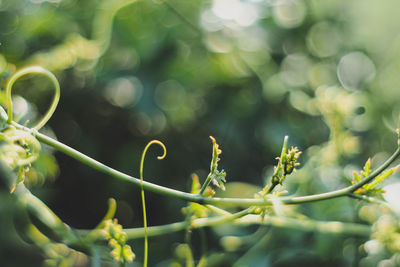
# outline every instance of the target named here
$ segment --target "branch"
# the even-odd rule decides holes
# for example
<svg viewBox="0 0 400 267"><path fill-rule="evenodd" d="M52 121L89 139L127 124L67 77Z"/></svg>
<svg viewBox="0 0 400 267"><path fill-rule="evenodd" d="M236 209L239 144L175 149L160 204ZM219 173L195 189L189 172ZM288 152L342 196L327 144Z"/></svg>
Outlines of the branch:
<svg viewBox="0 0 400 267"><path fill-rule="evenodd" d="M232 214L206 218L199 218L192 221L190 227L192 229L197 229L216 226L231 222L232 224L243 226L255 224L266 225L283 228L297 229L304 231L316 231L322 233L367 236L371 234L371 227L367 225L334 221L320 221L308 220L277 216L265 215L264 218L258 215L251 214L253 208L248 208ZM72 229L60 220L42 201L31 194L29 190L22 185L20 185L15 193L19 196L21 201L33 214L38 219L47 227L56 233L58 238L62 239L67 244L81 244L79 237L90 235L92 241L96 239L102 239L103 237L98 229L94 230L84 230ZM147 228L147 236L153 237L186 230L188 225L186 221L158 226L152 226ZM124 230L127 234L129 240L142 238L146 235L144 228L129 228Z"/></svg>
<svg viewBox="0 0 400 267"><path fill-rule="evenodd" d="M306 196L295 197L281 198L282 203L287 204L297 204L317 201L330 199L338 197L346 196L371 181L381 173L395 161L399 157L400 153L400 148L399 146L393 154L392 154L390 158L385 161L384 163L363 180L357 183L347 187L337 190L324 193Z"/></svg>
<svg viewBox="0 0 400 267"><path fill-rule="evenodd" d="M295 229L305 231L316 231L321 233L365 236L369 236L371 233L371 227L367 225L334 221L319 221L299 219L286 217L265 215L263 220L260 215L248 214L244 214L245 211L241 211L242 214L235 213L231 216L220 216L216 217L195 219L191 225L191 229L198 229L206 227L216 226L230 222L235 225L245 226L254 224L267 225L277 227ZM187 230L187 222L183 221L159 226L154 226L148 227L147 232L148 236L154 237L176 232ZM143 228L128 228L123 231L127 233L129 240L135 239L144 238L145 233ZM81 234L85 234L88 230L77 230Z"/></svg>
<svg viewBox="0 0 400 267"><path fill-rule="evenodd" d="M400 211L399 209L389 204L389 203L379 199L365 195L358 194L354 193L349 193L348 196L349 197L351 198L360 200L384 206L397 213Z"/></svg>
<svg viewBox="0 0 400 267"><path fill-rule="evenodd" d="M143 189L159 194L184 200L201 204L221 205L230 206L264 206L273 204L271 199L226 198L206 197L197 194L193 194L173 189L148 182L143 181ZM62 143L36 131L26 128L14 122L12 123L15 127L29 131L41 142L48 145L81 162L97 170L113 177L133 184L140 187L141 183L140 179L134 177L123 173L95 160L84 154ZM362 181L347 187L337 190L324 193L306 196L290 197L281 197L280 199L283 204L298 204L324 200L346 196L371 181L383 171L399 157L400 153L400 148L397 148L396 150L389 159Z"/></svg>
<svg viewBox="0 0 400 267"><path fill-rule="evenodd" d="M50 230L54 238L66 244L79 244L81 243L73 229L66 224L44 203L40 199L35 196L21 183L17 188L13 194L17 195L18 202L24 206L28 211L32 215L46 228L42 229L38 229L42 232L43 229L46 232Z"/></svg>

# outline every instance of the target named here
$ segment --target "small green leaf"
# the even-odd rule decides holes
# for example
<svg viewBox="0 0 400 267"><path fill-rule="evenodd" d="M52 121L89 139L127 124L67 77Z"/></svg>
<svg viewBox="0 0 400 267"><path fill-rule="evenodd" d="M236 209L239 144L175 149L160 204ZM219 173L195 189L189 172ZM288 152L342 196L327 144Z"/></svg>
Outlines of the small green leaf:
<svg viewBox="0 0 400 267"><path fill-rule="evenodd" d="M385 191L377 186L384 180L392 175L400 166L396 166L396 167L390 169L383 172L379 175L371 182L364 185L356 190L355 193L360 194L380 194L385 192ZM371 164L371 159L369 158L365 164L363 169L359 174L355 172L353 172L353 177L352 184L355 184L361 181L366 178L372 173Z"/></svg>
<svg viewBox="0 0 400 267"><path fill-rule="evenodd" d="M353 171L353 177L352 184L354 184L361 181L362 179L362 178L357 172Z"/></svg>
<svg viewBox="0 0 400 267"><path fill-rule="evenodd" d="M224 183L226 183L226 174L224 170L220 171L216 170L214 174L212 176L212 181L213 185L219 188L224 191L225 191L225 187Z"/></svg>
<svg viewBox="0 0 400 267"><path fill-rule="evenodd" d="M360 172L363 177L365 177L369 176L372 171L371 168L371 159L369 158L365 164L363 169L364 170Z"/></svg>
<svg viewBox="0 0 400 267"><path fill-rule="evenodd" d="M212 158L210 166L210 172L208 175L205 183L200 191L202 193L204 192L210 183L214 186L224 191L225 190L225 186L224 185L226 182L226 172L223 170L219 171L218 168L218 163L220 160L219 155L223 152L219 149L219 145L216 143L216 139L214 137L210 136L210 138L213 144Z"/></svg>

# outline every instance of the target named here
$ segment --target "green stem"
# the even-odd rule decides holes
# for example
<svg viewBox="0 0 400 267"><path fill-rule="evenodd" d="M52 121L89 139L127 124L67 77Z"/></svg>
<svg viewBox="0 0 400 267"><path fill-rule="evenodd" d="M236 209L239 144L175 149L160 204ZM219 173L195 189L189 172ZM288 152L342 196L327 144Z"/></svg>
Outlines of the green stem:
<svg viewBox="0 0 400 267"><path fill-rule="evenodd" d="M54 233L55 233L57 237L63 240L63 242L73 243L78 241L77 237L70 227L65 224L51 209L38 198L31 193L23 184L20 184L14 193L18 196L18 201L27 208L29 212Z"/></svg>
<svg viewBox="0 0 400 267"><path fill-rule="evenodd" d="M220 216L216 217L195 219L192 223L191 228L196 229L215 226L231 222L237 225L249 225L254 224L269 225L279 227L297 229L305 231L317 231L322 233L341 234L352 234L362 236L368 236L371 232L371 227L367 225L334 221L319 221L299 219L286 217L265 215L263 220L259 215L249 214L247 209L246 209L230 216ZM148 235L154 237L181 231L186 230L186 222L179 222L160 226L152 226L148 228ZM124 229L128 236L128 240L142 238L145 234L143 228Z"/></svg>
<svg viewBox="0 0 400 267"><path fill-rule="evenodd" d="M207 177L200 190L198 194L201 196L202 196L205 191L207 187L210 183L212 179L212 177L211 172Z"/></svg>
<svg viewBox="0 0 400 267"><path fill-rule="evenodd" d="M283 173L281 177L280 174L280 173L282 169L282 162L285 160L287 148L288 138L290 137L286 136L284 138L284 142L283 142L281 154L277 165L272 176L271 181L271 185L268 189L266 193L266 194L270 194L278 184L282 182L284 179L285 175Z"/></svg>
<svg viewBox="0 0 400 267"><path fill-rule="evenodd" d="M153 140L147 144L142 154L140 165L140 179L141 195L142 201L143 215L144 229L145 233L144 250L144 262L143 267L147 267L148 257L148 245L147 224L147 217L146 213L145 196L143 186L143 168L145 156L148 149L152 144L156 144L160 145L163 149L163 155L158 157L156 157L160 160L162 160L166 155L166 149L165 145L161 142L157 140Z"/></svg>
<svg viewBox="0 0 400 267"><path fill-rule="evenodd" d="M208 218L199 218L192 221L190 228L193 229L216 226L230 222L240 218L249 214L250 214L253 208L248 208L233 214L225 216L220 216ZM148 228L148 236L157 236L180 231L187 229L187 221L180 222L169 224L161 226L153 226ZM129 239L140 238L144 236L144 232L142 228L135 228L131 229L123 229L127 234Z"/></svg>
<svg viewBox="0 0 400 267"><path fill-rule="evenodd" d="M219 215L223 215L227 216L232 215L231 213L225 210L212 205L206 205L206 207L215 213Z"/></svg>
<svg viewBox="0 0 400 267"><path fill-rule="evenodd" d="M48 110L41 120L32 128L38 130L44 126L53 114L56 108L59 101L60 95L60 87L57 79L54 74L47 70L41 67L37 66L30 67L24 68L18 71L11 76L6 85L6 98L8 117L7 123L10 124L13 122L12 105L12 99L11 97L12 87L17 80L23 76L30 74L41 74L49 78L54 86L55 90L53 100Z"/></svg>
<svg viewBox="0 0 400 267"><path fill-rule="evenodd" d="M152 237L159 236L167 234L186 230L188 226L186 221L179 222L158 226L152 226L148 227L146 232L143 228L129 228L123 230L127 235L129 240L141 238L145 237L146 235ZM192 221L190 227L192 229L198 229L200 228L217 226L223 224L234 221L244 216L248 215L252 212L253 208L248 208L243 210L236 213L225 216L220 216L208 218L199 218ZM76 230L80 236L85 236L93 230ZM100 233L97 237L101 238ZM95 230L93 231L97 232L100 230Z"/></svg>
<svg viewBox="0 0 400 267"><path fill-rule="evenodd" d="M270 187L268 189L266 193L266 195L270 194L279 183L276 183L272 182Z"/></svg>
<svg viewBox="0 0 400 267"><path fill-rule="evenodd" d="M257 215L251 214L253 209L251 207L233 214L224 215L216 217L195 219L191 225L193 229L216 226L230 222L240 225L259 224L270 225L278 227L293 228L305 231L317 231L325 233L342 234L353 234L363 236L369 235L371 230L369 226L351 223L333 222L320 222L316 221L266 215L264 219ZM32 211L34 215L50 228L54 230L63 240L68 240L68 243L74 242L78 242L80 236L85 236L89 233L101 230L72 230L57 217L46 205L33 195L21 184L16 192L21 201ZM148 227L147 232L147 236L157 236L180 231L187 229L187 221L158 226ZM146 233L143 228L135 228L131 229L124 229L130 239L142 238ZM364 199L364 197L353 194L348 194L348 196L353 197Z"/></svg>
<svg viewBox="0 0 400 267"><path fill-rule="evenodd" d="M369 235L371 230L369 226L360 224L337 222L325 222L266 215L263 220L259 215L250 214L253 208L248 208L233 214L207 218L202 218L196 219L192 222L191 227L193 229L216 226L230 222L240 225L260 224L288 228L299 229L305 231L317 231L325 233L340 234L353 234L363 236ZM39 218L46 225L57 232L57 235L70 242L74 240L78 240L78 236L85 236L89 233L100 231L101 230L73 230L79 235L75 235L69 227L63 223L54 213L50 211L46 205L33 195L24 187L21 184L16 192L21 198L21 200L30 210L34 211L35 217ZM158 236L170 233L182 231L187 228L187 222L184 221L165 225L148 227L147 232L147 236ZM127 234L129 239L143 238L146 234L144 228L123 229ZM102 235L98 235L100 239Z"/></svg>
<svg viewBox="0 0 400 267"><path fill-rule="evenodd" d="M349 193L347 196L351 198L352 198L365 201L372 203L383 205L391 209L392 210L394 209L390 204L382 200L372 197L365 195L358 194L354 193Z"/></svg>
<svg viewBox="0 0 400 267"><path fill-rule="evenodd" d="M208 186L211 182L212 181L212 177L215 173L217 169L219 159L219 155L221 152L218 147L218 146L214 137L210 136L210 140L211 139L213 144L212 151L212 158L210 166L210 171L198 194L201 196L202 196Z"/></svg>
<svg viewBox="0 0 400 267"><path fill-rule="evenodd" d="M281 201L285 204L297 204L317 201L330 199L338 197L346 196L350 193L352 193L359 188L371 181L381 173L400 156L400 147L398 147L394 153L393 153L389 159L388 159L379 167L363 180L350 186L337 190L319 194L306 196L295 197L281 198Z"/></svg>
<svg viewBox="0 0 400 267"><path fill-rule="evenodd" d="M15 127L29 131L41 142L48 145L85 164L92 168L118 179L131 183L137 186L143 185L143 189L159 194L184 200L201 204L221 205L230 206L262 206L271 205L272 203L271 199L235 198L211 198L202 196L198 194L193 194L173 189L144 181L141 183L140 179L130 176L105 165L66 145L47 136L36 131L33 131L14 122L12 123ZM400 156L400 147L396 150L389 159L362 181L347 187L337 190L324 193L306 196L290 197L282 197L278 199L284 204L298 204L324 200L346 196L370 181L380 174L384 170Z"/></svg>
<svg viewBox="0 0 400 267"><path fill-rule="evenodd" d="M108 203L108 209L105 215L98 225L94 228L96 229L100 229L104 228L105 224L105 221L112 219L114 217L116 210L116 205L117 207L116 200L112 198L109 198Z"/></svg>

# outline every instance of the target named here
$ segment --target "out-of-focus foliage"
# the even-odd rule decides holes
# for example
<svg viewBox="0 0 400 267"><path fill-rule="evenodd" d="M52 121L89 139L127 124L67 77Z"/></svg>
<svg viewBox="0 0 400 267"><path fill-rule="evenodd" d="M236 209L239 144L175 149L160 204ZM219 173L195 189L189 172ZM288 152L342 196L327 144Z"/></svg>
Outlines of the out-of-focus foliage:
<svg viewBox="0 0 400 267"><path fill-rule="evenodd" d="M264 187L273 173L274 157L279 154L283 136L290 135L293 143L303 151L301 168L286 179L284 187L289 193L303 195L332 190L351 184L353 170L360 170L368 157L373 155L373 162L379 164L396 146L395 130L400 110L399 106L400 22L398 1L344 0L218 0L201 1L153 0L0 0L0 80L2 88L7 77L18 68L32 64L38 64L56 73L62 87L61 100L56 112L43 131L78 150L120 170L138 176L141 151L151 138L162 139L170 151L166 160L159 162L149 157L145 165L156 166L147 170L145 179L174 188L191 191L191 173L196 172L202 182L207 177L209 162L209 135L215 136L224 150L224 159L218 164L229 173L229 182L240 181L245 183L242 188ZM280 228L240 228L224 226L193 233L192 242L194 260L206 255L209 266L318 266L350 266L355 263L365 266L394 266L399 265L400 240L398 214L381 206L371 207L355 200L337 199L285 209L283 215L300 213L317 220L335 220L372 223L375 228L370 240L349 236L318 234ZM142 226L139 189L102 175L61 154L55 154L59 166L49 148L42 147L42 154L25 175L26 183L68 224L81 228L93 228L104 213L106 199L112 196L118 200L117 219L125 227ZM3 189L0 204L0 261L7 266L25 266L33 261L42 262L46 256L20 239L11 222L15 214L11 198ZM51 84L40 76L17 82L15 88L14 112L20 123L30 125L46 110L52 97ZM150 240L150 266L164 266L169 263L185 262L182 233ZM186 203L148 193L147 208L150 226L184 219L180 209ZM384 181L383 196L392 205L396 205L399 186L395 175ZM131 246L137 258L141 258L141 245L139 241ZM0 100L4 104L6 99L2 90ZM225 194L230 195L228 182ZM44 180L58 175L56 180Z"/></svg>

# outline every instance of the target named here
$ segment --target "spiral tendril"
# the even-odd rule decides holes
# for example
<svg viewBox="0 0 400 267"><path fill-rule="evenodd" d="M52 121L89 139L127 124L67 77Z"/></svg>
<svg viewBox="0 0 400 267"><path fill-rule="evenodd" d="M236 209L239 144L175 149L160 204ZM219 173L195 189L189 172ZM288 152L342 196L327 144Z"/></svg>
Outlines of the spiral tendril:
<svg viewBox="0 0 400 267"><path fill-rule="evenodd" d="M143 171L144 159L148 149L152 144L157 144L161 146L163 150L163 155L159 156L157 156L157 159L160 160L164 159L167 153L167 151L165 146L161 141L155 140L151 140L146 146L142 154L140 165L140 170L141 190L142 203L143 211L143 218L145 235L144 250L144 262L142 266L147 267L148 257L148 241L147 222L146 209L145 202L145 198L143 186Z"/></svg>
<svg viewBox="0 0 400 267"><path fill-rule="evenodd" d="M12 87L17 80L23 76L30 74L40 74L48 77L54 86L55 90L54 96L51 104L48 110L42 118L36 125L31 128L38 130L44 126L53 114L58 104L60 96L60 86L57 79L54 74L47 70L41 67L37 66L33 66L31 67L23 68L12 75L8 81L6 85L6 100L8 117L7 124L11 124L13 119L12 114L12 99L11 97Z"/></svg>

